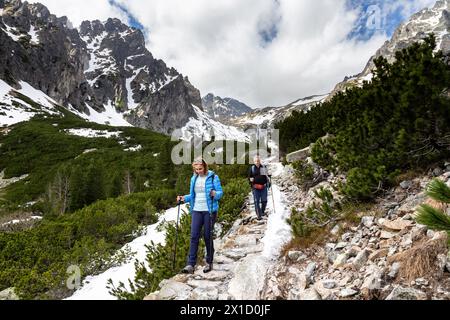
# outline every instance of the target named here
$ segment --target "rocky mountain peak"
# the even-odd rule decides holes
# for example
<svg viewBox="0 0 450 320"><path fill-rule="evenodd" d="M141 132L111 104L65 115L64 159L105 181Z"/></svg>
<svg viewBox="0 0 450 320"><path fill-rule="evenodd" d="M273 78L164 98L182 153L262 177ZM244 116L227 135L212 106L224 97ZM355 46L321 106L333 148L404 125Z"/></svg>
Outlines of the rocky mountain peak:
<svg viewBox="0 0 450 320"><path fill-rule="evenodd" d="M105 24L105 28L107 32L118 32L116 33L124 32L130 29L130 27L124 24L117 18L108 18Z"/></svg>
<svg viewBox="0 0 450 320"><path fill-rule="evenodd" d="M59 104L79 113L83 118L103 119L101 123L111 124L126 123L123 118L132 124L165 133L184 126L190 117L196 117L192 104L202 108L200 93L185 77L159 59L155 59L146 48L144 34L139 30L128 26L115 17L102 22L98 20L82 22L78 30L73 28L67 17L57 17L41 4L30 4L16 0L0 0L0 78L13 87L20 89L19 83L23 81L52 98ZM171 117L176 111L178 117Z"/></svg>
<svg viewBox="0 0 450 320"><path fill-rule="evenodd" d="M208 93L207 95L202 98L202 105L205 111L211 117L216 120L222 121L226 121L232 118L240 116L252 111L253 109L248 106L244 103L232 98L223 98L216 96L212 93Z"/></svg>
<svg viewBox="0 0 450 320"><path fill-rule="evenodd" d="M87 37L94 38L100 35L104 32L105 32L105 27L103 23L98 20L90 21L84 20L81 24L79 28L79 33L81 37Z"/></svg>

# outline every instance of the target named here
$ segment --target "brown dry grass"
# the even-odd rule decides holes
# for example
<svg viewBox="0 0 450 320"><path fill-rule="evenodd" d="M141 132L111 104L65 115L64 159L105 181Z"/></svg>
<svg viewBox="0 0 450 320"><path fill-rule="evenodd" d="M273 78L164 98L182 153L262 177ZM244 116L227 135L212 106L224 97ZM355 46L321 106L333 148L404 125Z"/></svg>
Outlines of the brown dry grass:
<svg viewBox="0 0 450 320"><path fill-rule="evenodd" d="M409 170L399 175L394 178L394 182L397 186L398 185L403 181L408 180L412 180L415 178L417 178L422 176L427 172L424 170L416 169L414 170Z"/></svg>
<svg viewBox="0 0 450 320"><path fill-rule="evenodd" d="M429 278L438 277L443 274L437 268L437 256L442 253L446 253L448 236L445 232L441 232L437 238L429 240L422 241L412 248L392 256L388 258L387 262L391 264L394 262L400 262L401 266L399 270L398 279L404 279L407 281L411 281L421 277L425 277L429 276Z"/></svg>
<svg viewBox="0 0 450 320"><path fill-rule="evenodd" d="M308 237L295 237L283 247L281 251L281 255L284 256L291 250L302 250L310 247L314 245L320 246L325 244L331 235L327 229L323 228L324 229L317 229L311 233Z"/></svg>
<svg viewBox="0 0 450 320"><path fill-rule="evenodd" d="M236 233L238 235L243 235L247 233L248 233L249 229L246 225L241 225L243 226L240 226Z"/></svg>
<svg viewBox="0 0 450 320"><path fill-rule="evenodd" d="M235 243L235 237L229 237L231 238L227 239L225 243L224 243L222 248L229 249L230 249L234 248L236 244Z"/></svg>
<svg viewBox="0 0 450 320"><path fill-rule="evenodd" d="M443 212L447 212L446 211L448 207L448 204L443 203L435 200L431 198L428 198L425 202L425 204L427 204L434 208Z"/></svg>

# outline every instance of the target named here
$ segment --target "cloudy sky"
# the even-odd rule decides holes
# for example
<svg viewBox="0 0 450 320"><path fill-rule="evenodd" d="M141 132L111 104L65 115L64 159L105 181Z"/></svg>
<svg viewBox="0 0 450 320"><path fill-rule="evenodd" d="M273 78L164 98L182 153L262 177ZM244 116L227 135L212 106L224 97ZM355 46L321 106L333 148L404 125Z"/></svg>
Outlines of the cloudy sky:
<svg viewBox="0 0 450 320"><path fill-rule="evenodd" d="M162 59L168 64L189 77L191 83L201 91L202 96L210 92L223 97L233 97L253 107L282 106L304 96L327 93L346 76L359 73L376 50L390 37L397 26L419 10L434 4L435 0L215 0L38 0L28 2L40 2L47 6L51 12L59 16L66 15L76 27L84 20L105 20L109 17L116 17L142 30L146 37L147 47L156 58Z"/></svg>

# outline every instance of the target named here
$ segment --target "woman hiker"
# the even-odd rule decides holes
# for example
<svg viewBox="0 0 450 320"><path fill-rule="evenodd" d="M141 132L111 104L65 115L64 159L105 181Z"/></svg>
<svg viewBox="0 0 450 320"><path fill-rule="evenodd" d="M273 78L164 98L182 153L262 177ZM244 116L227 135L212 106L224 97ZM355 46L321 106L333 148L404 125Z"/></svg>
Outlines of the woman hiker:
<svg viewBox="0 0 450 320"><path fill-rule="evenodd" d="M203 159L197 159L192 163L193 171L193 175L190 182L190 194L183 196L177 196L177 201L189 202L190 206L190 213L192 218L191 225L191 233L190 248L186 267L182 269L181 273L193 273L197 260L197 252L202 229L203 227L203 235L207 251L206 262L207 264L202 272L210 272L213 267L213 257L214 251L212 235L214 228L214 224L217 218L217 214L219 205L218 201L224 196L219 177L213 171L208 170L208 166Z"/></svg>

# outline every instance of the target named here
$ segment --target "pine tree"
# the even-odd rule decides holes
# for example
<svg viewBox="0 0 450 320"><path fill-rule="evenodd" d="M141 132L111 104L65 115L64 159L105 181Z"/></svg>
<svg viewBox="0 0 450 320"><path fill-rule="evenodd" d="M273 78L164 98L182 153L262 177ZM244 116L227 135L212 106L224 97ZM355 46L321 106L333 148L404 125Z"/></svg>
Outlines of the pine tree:
<svg viewBox="0 0 450 320"><path fill-rule="evenodd" d="M125 194L130 194L134 192L134 184L133 177L129 169L127 169L124 174L123 181L123 187Z"/></svg>
<svg viewBox="0 0 450 320"><path fill-rule="evenodd" d="M122 195L123 190L122 177L122 173L118 172L115 172L112 179L111 186L109 194L109 198L110 197L114 198L119 196Z"/></svg>
<svg viewBox="0 0 450 320"><path fill-rule="evenodd" d="M88 166L87 170L86 179L86 187L85 204L90 204L98 200L106 198L106 189L105 172L104 167L92 161Z"/></svg>
<svg viewBox="0 0 450 320"><path fill-rule="evenodd" d="M68 166L63 165L58 169L52 182L48 184L46 195L46 200L48 204L49 208L48 209L51 214L57 215L61 215L65 213L68 208L70 199L70 195L69 191L70 187L70 172Z"/></svg>
<svg viewBox="0 0 450 320"><path fill-rule="evenodd" d="M174 174L174 165L171 158L172 144L169 140L162 142L160 149L160 153L157 165L157 172L155 172L154 177L162 179L168 178L167 182L171 185L174 185L176 178Z"/></svg>
<svg viewBox="0 0 450 320"><path fill-rule="evenodd" d="M70 185L69 190L71 196L69 203L69 210L72 212L85 206L86 202L86 196L87 190L85 182L85 170L83 170L81 166L77 165L73 167L70 178Z"/></svg>

